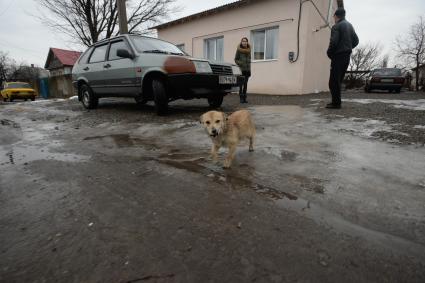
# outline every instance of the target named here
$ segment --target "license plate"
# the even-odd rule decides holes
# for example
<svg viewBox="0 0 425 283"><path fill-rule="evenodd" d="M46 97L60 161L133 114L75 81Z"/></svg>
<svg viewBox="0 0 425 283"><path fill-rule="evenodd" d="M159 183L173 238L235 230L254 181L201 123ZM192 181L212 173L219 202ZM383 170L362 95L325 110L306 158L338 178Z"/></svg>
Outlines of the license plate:
<svg viewBox="0 0 425 283"><path fill-rule="evenodd" d="M392 79L381 79L381 82L388 83L392 83L395 81Z"/></svg>
<svg viewBox="0 0 425 283"><path fill-rule="evenodd" d="M219 79L219 84L236 84L237 82L237 78L234 76L220 76Z"/></svg>

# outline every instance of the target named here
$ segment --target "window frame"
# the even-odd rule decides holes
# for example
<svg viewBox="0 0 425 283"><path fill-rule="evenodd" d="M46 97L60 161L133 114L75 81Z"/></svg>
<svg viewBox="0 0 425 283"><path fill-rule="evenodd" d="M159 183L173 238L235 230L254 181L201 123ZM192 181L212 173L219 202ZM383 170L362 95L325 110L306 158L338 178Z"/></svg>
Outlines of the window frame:
<svg viewBox="0 0 425 283"><path fill-rule="evenodd" d="M88 58L87 64L93 64L105 62L107 61L106 59L108 58L109 50L109 42L101 44L94 46L93 50L90 55L89 60ZM101 61L91 62L92 57L96 49L97 48L102 47L105 46L106 46L105 57L104 55L103 61Z"/></svg>
<svg viewBox="0 0 425 283"><path fill-rule="evenodd" d="M261 62L278 61L279 59L279 41L280 37L279 30L280 26L273 26L269 27L263 28L252 30L251 29L251 33L252 51L251 49L252 54L251 55L253 59L252 62ZM276 30L278 31L277 35L278 46L277 51L276 58L267 59L267 53L266 55L267 49L267 32L271 30ZM255 59L254 52L255 48L255 44L254 35L257 32L261 32L264 31L264 55L263 59Z"/></svg>
<svg viewBox="0 0 425 283"><path fill-rule="evenodd" d="M79 64L88 64L88 62L91 56L91 54L95 48L93 47L95 46L92 46L88 48L80 57L78 61ZM87 59L86 57L84 61L83 59L85 55L86 56L87 54Z"/></svg>
<svg viewBox="0 0 425 283"><path fill-rule="evenodd" d="M204 59L217 61L224 61L224 40L224 36L215 36L217 37L205 38L204 41ZM214 55L215 59L212 59L208 58L208 46L207 42L213 40L214 40L215 44L214 46L215 52L214 51L215 57ZM221 39L223 40L223 47L222 45L223 53L223 58L222 58L219 60L217 58L217 42L220 38Z"/></svg>
<svg viewBox="0 0 425 283"><path fill-rule="evenodd" d="M132 49L129 44L126 40L125 38L118 38L109 42L109 45L107 50L106 61L110 62L113 61L121 60L126 59L130 59L128 58L121 58L121 57L114 59L111 60L109 57L112 44L123 41L126 46L130 54L132 54L134 57L134 51L133 53Z"/></svg>

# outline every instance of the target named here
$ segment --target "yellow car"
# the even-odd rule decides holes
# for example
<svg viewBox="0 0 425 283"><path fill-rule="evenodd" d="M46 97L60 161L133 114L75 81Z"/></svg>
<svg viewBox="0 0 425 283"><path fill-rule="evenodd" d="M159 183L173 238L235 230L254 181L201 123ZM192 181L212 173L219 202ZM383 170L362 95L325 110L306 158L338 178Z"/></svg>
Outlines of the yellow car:
<svg viewBox="0 0 425 283"><path fill-rule="evenodd" d="M30 99L34 101L37 95L36 91L32 88L30 84L23 82L7 82L3 84L3 87L1 91L1 95L4 101L10 100L11 102L15 99L26 99L24 100Z"/></svg>

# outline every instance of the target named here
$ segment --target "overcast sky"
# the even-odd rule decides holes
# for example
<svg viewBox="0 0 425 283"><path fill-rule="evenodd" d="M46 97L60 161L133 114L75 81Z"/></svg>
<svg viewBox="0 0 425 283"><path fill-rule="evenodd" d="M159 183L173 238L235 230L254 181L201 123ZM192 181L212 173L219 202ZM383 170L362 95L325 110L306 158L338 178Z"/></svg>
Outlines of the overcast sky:
<svg viewBox="0 0 425 283"><path fill-rule="evenodd" d="M19 62L23 61L29 64L33 63L40 66L44 66L49 47L53 47L69 49L76 48L67 38L60 34L56 33L44 26L40 22L34 15L37 15L37 0L0 0L0 50L8 52L10 56ZM345 0L345 7L347 11L347 18L355 27L362 43L371 42L380 42L385 48L385 53L390 53L393 48L393 43L396 36L407 31L409 26L416 21L419 15L425 16L425 0ZM182 11L171 18L177 18L232 2L232 0L177 0L177 4L182 7Z"/></svg>

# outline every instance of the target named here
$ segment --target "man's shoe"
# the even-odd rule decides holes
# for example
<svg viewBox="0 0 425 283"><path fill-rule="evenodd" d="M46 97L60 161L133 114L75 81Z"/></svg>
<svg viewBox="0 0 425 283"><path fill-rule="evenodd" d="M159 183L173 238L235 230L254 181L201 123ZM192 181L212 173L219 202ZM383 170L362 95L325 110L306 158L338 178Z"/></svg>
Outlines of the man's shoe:
<svg viewBox="0 0 425 283"><path fill-rule="evenodd" d="M240 96L240 102L241 104L244 103L244 99L243 96Z"/></svg>
<svg viewBox="0 0 425 283"><path fill-rule="evenodd" d="M326 107L328 109L341 109L341 105L337 105L330 103L331 104L327 104Z"/></svg>

